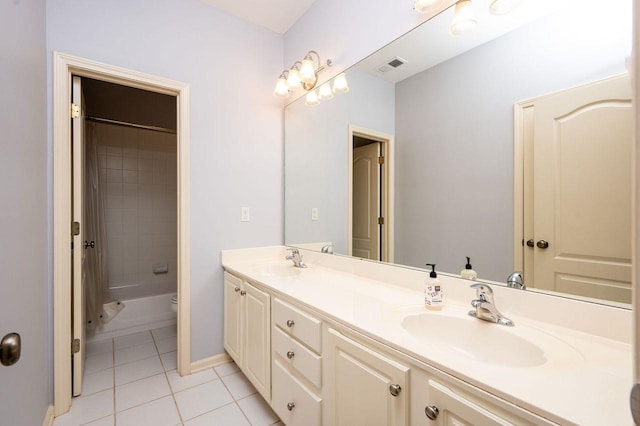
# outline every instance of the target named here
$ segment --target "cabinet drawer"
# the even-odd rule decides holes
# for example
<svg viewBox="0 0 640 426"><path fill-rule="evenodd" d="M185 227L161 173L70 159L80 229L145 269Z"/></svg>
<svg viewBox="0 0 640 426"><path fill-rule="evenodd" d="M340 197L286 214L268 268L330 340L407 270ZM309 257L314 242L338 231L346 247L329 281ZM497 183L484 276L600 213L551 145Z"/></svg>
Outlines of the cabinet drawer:
<svg viewBox="0 0 640 426"><path fill-rule="evenodd" d="M277 357L273 362L272 383L272 397L271 406L282 422L288 426L297 426L295 425L308 426L321 425L321 406L322 400L294 378L288 373Z"/></svg>
<svg viewBox="0 0 640 426"><path fill-rule="evenodd" d="M312 349L317 353L321 353L321 339L322 325L321 321L309 315L278 299L275 299L273 305L273 315L274 323L287 333L293 336Z"/></svg>
<svg viewBox="0 0 640 426"><path fill-rule="evenodd" d="M318 388L321 388L322 378L322 366L321 357L317 355L286 334L278 327L273 327L272 342L274 354L280 355L282 364L287 364L291 366Z"/></svg>

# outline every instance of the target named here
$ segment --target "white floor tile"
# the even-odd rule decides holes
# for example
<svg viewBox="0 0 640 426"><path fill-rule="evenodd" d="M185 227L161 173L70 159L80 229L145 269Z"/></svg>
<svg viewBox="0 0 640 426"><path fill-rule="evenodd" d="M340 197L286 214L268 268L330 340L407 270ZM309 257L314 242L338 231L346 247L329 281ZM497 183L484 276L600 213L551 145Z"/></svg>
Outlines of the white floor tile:
<svg viewBox="0 0 640 426"><path fill-rule="evenodd" d="M174 394L176 400L183 420L187 420L208 412L234 401L220 380L215 380Z"/></svg>
<svg viewBox="0 0 640 426"><path fill-rule="evenodd" d="M92 373L83 375L82 391L82 395L85 396L101 391L108 389L112 389L114 385L113 370L112 368L107 369Z"/></svg>
<svg viewBox="0 0 640 426"><path fill-rule="evenodd" d="M250 424L235 402L227 405L194 418L186 422L184 426L209 426L214 425L237 426L250 426Z"/></svg>
<svg viewBox="0 0 640 426"><path fill-rule="evenodd" d="M113 415L109 415L111 416L106 417L87 423L81 426L114 426L115 424L115 419Z"/></svg>
<svg viewBox="0 0 640 426"><path fill-rule="evenodd" d="M136 346L120 349L116 349L115 354L115 364L118 365L136 361L147 358L157 355L157 351L153 342Z"/></svg>
<svg viewBox="0 0 640 426"><path fill-rule="evenodd" d="M116 395L116 412L122 411L135 406L166 396L170 394L170 389L164 373L116 387L115 393Z"/></svg>
<svg viewBox="0 0 640 426"><path fill-rule="evenodd" d="M165 426L174 426L181 423L175 403L171 396L167 396L117 413L116 420L118 426L138 426L142 425Z"/></svg>
<svg viewBox="0 0 640 426"><path fill-rule="evenodd" d="M235 363L234 361L217 366L214 368L218 375L221 377L239 372L240 370Z"/></svg>
<svg viewBox="0 0 640 426"><path fill-rule="evenodd" d="M168 326L160 328L155 329L151 331L155 340L159 340L170 337L176 337L177 339L177 326L175 325L170 325L172 326Z"/></svg>
<svg viewBox="0 0 640 426"><path fill-rule="evenodd" d="M240 372L232 374L223 377L222 380L232 395L235 400L239 400L246 397L251 395L257 392L256 390L243 373Z"/></svg>
<svg viewBox="0 0 640 426"><path fill-rule="evenodd" d="M144 331L142 332L136 333L128 335L116 337L114 339L114 346L116 350L140 345L153 342L152 336L149 331Z"/></svg>
<svg viewBox="0 0 640 426"><path fill-rule="evenodd" d="M113 390L106 390L94 394L82 397L74 398L72 402L72 406L69 412L55 419L55 426L78 426L113 414Z"/></svg>
<svg viewBox="0 0 640 426"><path fill-rule="evenodd" d="M84 373L89 374L106 369L113 367L113 353L103 353L101 354L92 355L86 357L85 362L85 369Z"/></svg>
<svg viewBox="0 0 640 426"><path fill-rule="evenodd" d="M144 378L156 375L164 372L159 356L158 355L129 363L119 365L115 367L115 382L116 386L122 385L128 383Z"/></svg>
<svg viewBox="0 0 640 426"><path fill-rule="evenodd" d="M104 340L94 341L88 341L85 348L87 356L113 352L113 339L109 338Z"/></svg>
<svg viewBox="0 0 640 426"><path fill-rule="evenodd" d="M279 419L259 394L255 394L236 402L249 420L252 426L268 426L276 423Z"/></svg>
<svg viewBox="0 0 640 426"><path fill-rule="evenodd" d="M177 370L172 370L166 373L171 388L174 393L208 382L215 380L219 380L213 369L208 369L203 371L182 377L178 374Z"/></svg>
<svg viewBox="0 0 640 426"><path fill-rule="evenodd" d="M177 350L177 337L174 336L165 338L156 341L156 345L160 354L162 354Z"/></svg>
<svg viewBox="0 0 640 426"><path fill-rule="evenodd" d="M168 352L161 355L160 355L162 362L165 371L168 371L173 370L177 368L177 351L172 351L174 352Z"/></svg>

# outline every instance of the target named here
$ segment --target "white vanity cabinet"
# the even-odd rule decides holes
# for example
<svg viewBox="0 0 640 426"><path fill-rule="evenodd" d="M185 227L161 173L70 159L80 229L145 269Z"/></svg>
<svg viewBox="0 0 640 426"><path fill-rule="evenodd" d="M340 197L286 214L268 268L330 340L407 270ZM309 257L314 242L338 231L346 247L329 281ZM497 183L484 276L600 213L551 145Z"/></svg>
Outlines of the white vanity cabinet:
<svg viewBox="0 0 640 426"><path fill-rule="evenodd" d="M270 320L271 316L270 295L247 282L225 271L224 276L224 347L228 353L262 396L269 402L271 398L271 359L270 355L271 345Z"/></svg>
<svg viewBox="0 0 640 426"><path fill-rule="evenodd" d="M409 425L409 377L410 367L374 349L352 339L333 329L328 329L328 346L326 350L328 377L325 389L328 401L328 424L339 426L362 425L385 425L394 426Z"/></svg>
<svg viewBox="0 0 640 426"><path fill-rule="evenodd" d="M312 315L277 298L274 298L272 308L272 347L273 351L272 388L272 398L271 405L274 411L287 426L322 426L322 322Z"/></svg>

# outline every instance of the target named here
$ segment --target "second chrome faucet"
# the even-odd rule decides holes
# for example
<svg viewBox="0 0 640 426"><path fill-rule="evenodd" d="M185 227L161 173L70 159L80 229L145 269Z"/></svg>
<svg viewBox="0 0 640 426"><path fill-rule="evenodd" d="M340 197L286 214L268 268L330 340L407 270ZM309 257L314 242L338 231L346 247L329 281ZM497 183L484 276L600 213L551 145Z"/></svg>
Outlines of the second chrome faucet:
<svg viewBox="0 0 640 426"><path fill-rule="evenodd" d="M476 299L472 300L471 305L476 309L469 311L469 315L477 318L483 320L507 326L514 326L514 322L500 313L497 309L495 305L493 291L487 284L481 283L475 283L469 287L476 289Z"/></svg>

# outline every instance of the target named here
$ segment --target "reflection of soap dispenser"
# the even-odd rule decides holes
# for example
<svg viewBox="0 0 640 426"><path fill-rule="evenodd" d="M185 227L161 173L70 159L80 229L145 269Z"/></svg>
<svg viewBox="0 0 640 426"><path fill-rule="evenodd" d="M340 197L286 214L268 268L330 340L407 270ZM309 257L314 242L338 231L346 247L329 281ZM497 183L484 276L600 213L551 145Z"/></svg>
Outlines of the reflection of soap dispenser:
<svg viewBox="0 0 640 426"><path fill-rule="evenodd" d="M442 309L443 303L443 297L442 286L440 281L437 277L435 270L435 264L426 264L427 266L431 266L432 270L429 275L426 281L425 292L425 308L431 310L438 310Z"/></svg>
<svg viewBox="0 0 640 426"><path fill-rule="evenodd" d="M461 277L467 279L472 280L476 280L477 278L477 273L476 271L472 269L472 265L470 263L470 257L466 257L467 261L467 264L465 265L465 269L462 270L460 274Z"/></svg>

